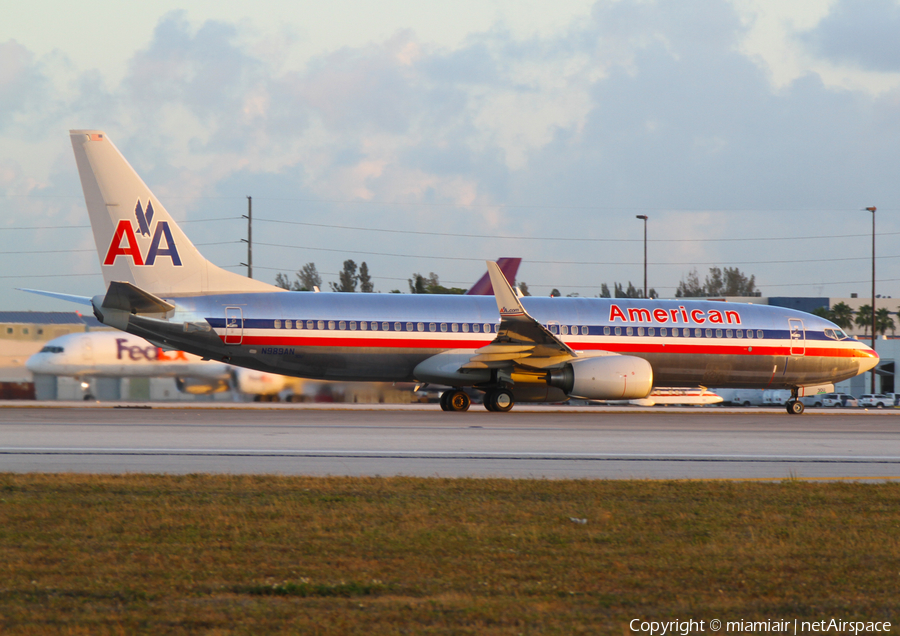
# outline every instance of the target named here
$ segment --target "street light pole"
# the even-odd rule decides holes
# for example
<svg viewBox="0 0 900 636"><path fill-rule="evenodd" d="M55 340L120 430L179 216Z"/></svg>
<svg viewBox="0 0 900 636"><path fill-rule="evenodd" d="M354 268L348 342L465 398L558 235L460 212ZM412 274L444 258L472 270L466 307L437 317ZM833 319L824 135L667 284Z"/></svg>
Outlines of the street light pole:
<svg viewBox="0 0 900 636"><path fill-rule="evenodd" d="M643 240L644 246L644 257L643 261L644 273L643 297L646 299L648 296L647 271L647 225L648 215L636 215L636 218L644 221L644 236Z"/></svg>
<svg viewBox="0 0 900 636"><path fill-rule="evenodd" d="M872 332L871 337L873 350L875 349L876 335L876 312L875 305L876 293L875 295L876 283L875 254L875 217L876 207L873 206L865 208L872 213L872 279L871 302L871 324ZM875 369L873 368L871 374L871 393L875 395Z"/></svg>

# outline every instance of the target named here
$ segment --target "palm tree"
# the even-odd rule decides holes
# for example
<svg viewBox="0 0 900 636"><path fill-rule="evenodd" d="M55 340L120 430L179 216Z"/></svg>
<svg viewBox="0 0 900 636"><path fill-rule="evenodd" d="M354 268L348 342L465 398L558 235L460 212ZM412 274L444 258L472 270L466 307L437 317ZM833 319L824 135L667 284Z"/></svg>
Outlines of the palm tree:
<svg viewBox="0 0 900 636"><path fill-rule="evenodd" d="M856 325L863 328L864 334L868 334L868 330L872 324L872 307L869 305L862 305L857 311L855 321Z"/></svg>
<svg viewBox="0 0 900 636"><path fill-rule="evenodd" d="M848 330L853 326L853 311L851 307L843 302L839 302L832 307L830 313L830 320L843 329Z"/></svg>
<svg viewBox="0 0 900 636"><path fill-rule="evenodd" d="M896 329L896 326L890 312L887 308L881 308L876 310L875 319L876 317L876 326L877 332L883 335L890 329L893 335Z"/></svg>

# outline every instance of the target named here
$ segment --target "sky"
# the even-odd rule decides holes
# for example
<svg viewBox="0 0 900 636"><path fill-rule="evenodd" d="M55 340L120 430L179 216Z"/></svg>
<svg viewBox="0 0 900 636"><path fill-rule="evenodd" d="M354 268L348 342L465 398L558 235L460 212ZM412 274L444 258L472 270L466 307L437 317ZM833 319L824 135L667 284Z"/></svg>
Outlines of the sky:
<svg viewBox="0 0 900 636"><path fill-rule="evenodd" d="M900 160L900 4L892 0L555 0L459 0L449 3L396 0L125 3L101 0L72 3L37 0L4 6L0 40L0 310L71 310L76 306L14 290L23 286L92 297L104 290L67 130L103 129L208 259L232 271L245 273L247 196L253 196L254 277L270 282L313 261L328 287L348 259L367 263L377 291L408 290L407 278L434 272L446 286L468 287L485 272L485 259L522 256L519 278L533 294L598 295L602 284L643 283L643 215L648 216L648 284L667 298L694 268L702 280L711 267L738 267L768 296L869 296L871 287L871 206L877 206L877 294L900 297Z"/></svg>

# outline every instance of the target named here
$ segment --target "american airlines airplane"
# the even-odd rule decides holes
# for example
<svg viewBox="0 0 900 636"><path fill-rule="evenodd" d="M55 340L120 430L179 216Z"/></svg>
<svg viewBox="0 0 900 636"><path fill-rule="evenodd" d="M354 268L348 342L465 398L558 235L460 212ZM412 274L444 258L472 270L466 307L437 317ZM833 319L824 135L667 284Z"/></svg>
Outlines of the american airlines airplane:
<svg viewBox="0 0 900 636"><path fill-rule="evenodd" d="M415 381L456 387L444 393L440 404L445 411L466 411L471 403L463 387L482 390L488 411L509 411L516 402L560 402L572 397L604 400L645 399L655 387L687 387L782 388L793 392L786 411L798 415L805 409L798 397L828 389L834 383L873 369L879 358L872 349L844 334L835 324L812 315L783 308L708 301L518 297L495 263L487 262L495 297L388 294L294 293L219 268L204 258L102 130L75 130L70 135L107 291L91 299L45 292L52 296L91 304L99 321L144 338L164 349L184 350L205 358L267 372L317 379L363 381Z"/></svg>
<svg viewBox="0 0 900 636"><path fill-rule="evenodd" d="M286 388L301 389L303 380L235 366L199 357L183 351L164 350L141 338L117 331L94 331L69 334L51 340L38 352L29 357L25 365L32 373L81 379L96 377L119 378L150 377L170 377L175 379L178 390L191 395L205 395L233 390L245 395L252 395L258 401L278 401L280 393ZM500 258L497 262L507 279L513 281L522 258ZM470 295L493 295L489 274L485 273L466 293Z"/></svg>
<svg viewBox="0 0 900 636"><path fill-rule="evenodd" d="M183 351L164 350L138 337L118 331L96 331L87 333L72 333L48 341L40 351L29 357L25 365L31 373L84 379L94 377L126 378L145 377L174 377L178 391L194 395L204 395L226 391L233 388L243 394L256 396L263 401L277 396L293 378L286 378L282 375L231 366L222 362L207 360Z"/></svg>

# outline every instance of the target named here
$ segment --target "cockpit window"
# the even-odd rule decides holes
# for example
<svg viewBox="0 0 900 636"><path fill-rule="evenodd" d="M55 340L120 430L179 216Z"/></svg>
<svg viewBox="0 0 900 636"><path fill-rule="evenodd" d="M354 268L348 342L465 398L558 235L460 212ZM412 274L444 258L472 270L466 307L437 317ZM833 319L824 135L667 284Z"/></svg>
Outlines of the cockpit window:
<svg viewBox="0 0 900 636"><path fill-rule="evenodd" d="M63 347L57 346L49 346L49 345L42 348L40 352L43 353L61 353L64 351Z"/></svg>
<svg viewBox="0 0 900 636"><path fill-rule="evenodd" d="M849 338L841 329L826 328L824 331L826 337L837 340L841 340Z"/></svg>

